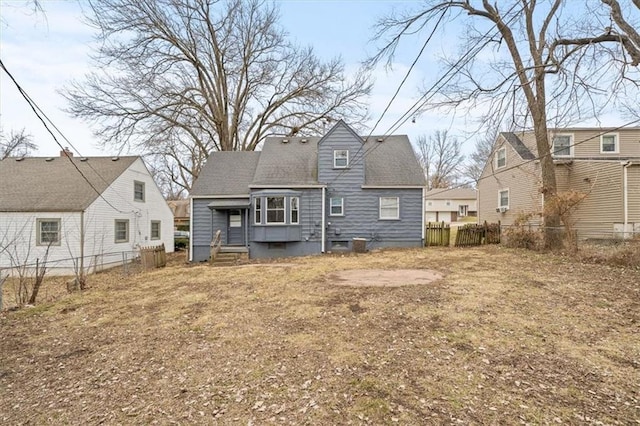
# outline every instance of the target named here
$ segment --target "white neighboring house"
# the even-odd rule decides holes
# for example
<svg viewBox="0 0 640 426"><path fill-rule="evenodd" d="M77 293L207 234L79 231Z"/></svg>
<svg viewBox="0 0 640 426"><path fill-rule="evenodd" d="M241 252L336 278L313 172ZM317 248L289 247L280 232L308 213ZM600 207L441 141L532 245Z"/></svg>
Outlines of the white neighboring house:
<svg viewBox="0 0 640 426"><path fill-rule="evenodd" d="M470 216L477 216L477 191L473 189L463 188L456 188L454 189L436 189L425 192L425 220L428 222L444 222L448 223L460 220L460 218Z"/></svg>
<svg viewBox="0 0 640 426"><path fill-rule="evenodd" d="M41 262L48 250L47 274L71 274L81 266L91 272L131 260L140 246L153 246L164 244L168 253L174 250L173 214L141 158L133 156L121 157L73 157L69 151L62 151L60 157L11 157L0 161L0 269Z"/></svg>

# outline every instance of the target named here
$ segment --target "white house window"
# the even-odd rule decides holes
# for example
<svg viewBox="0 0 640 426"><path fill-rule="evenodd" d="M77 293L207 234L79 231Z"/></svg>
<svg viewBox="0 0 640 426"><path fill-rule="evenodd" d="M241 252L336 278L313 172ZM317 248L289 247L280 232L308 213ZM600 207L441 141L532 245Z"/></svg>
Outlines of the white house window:
<svg viewBox="0 0 640 426"><path fill-rule="evenodd" d="M502 168L506 166L506 147L501 147L496 153L496 168Z"/></svg>
<svg viewBox="0 0 640 426"><path fill-rule="evenodd" d="M468 214L468 205L459 205L458 215L462 217L466 217Z"/></svg>
<svg viewBox="0 0 640 426"><path fill-rule="evenodd" d="M123 243L129 241L129 220L127 219L124 220L120 219L115 219L115 243Z"/></svg>
<svg viewBox="0 0 640 426"><path fill-rule="evenodd" d="M380 197L380 219L399 219L399 197Z"/></svg>
<svg viewBox="0 0 640 426"><path fill-rule="evenodd" d="M144 202L145 200L145 186L144 182L136 181L134 181L134 200L136 201L140 201Z"/></svg>
<svg viewBox="0 0 640 426"><path fill-rule="evenodd" d="M50 245L61 245L61 219L37 219L37 245L47 246Z"/></svg>
<svg viewBox="0 0 640 426"><path fill-rule="evenodd" d="M297 197L291 197L290 200L290 223L293 224L298 224L299 222L299 198Z"/></svg>
<svg viewBox="0 0 640 426"><path fill-rule="evenodd" d="M270 224L279 223L285 223L285 196L279 196L277 197L267 197L266 223Z"/></svg>
<svg viewBox="0 0 640 426"><path fill-rule="evenodd" d="M506 190L500 190L498 196L499 200L499 207L502 208L509 208L509 189L504 189Z"/></svg>
<svg viewBox="0 0 640 426"><path fill-rule="evenodd" d="M555 156L573 156L573 146L572 139L573 139L571 135L557 135L553 137L553 147L552 151Z"/></svg>
<svg viewBox="0 0 640 426"><path fill-rule="evenodd" d="M334 150L334 168L344 168L348 167L349 159L349 151L347 150Z"/></svg>
<svg viewBox="0 0 640 426"><path fill-rule="evenodd" d="M262 222L262 208L261 203L262 205L262 199L258 197L259 198L254 198L254 223L257 224L261 224Z"/></svg>
<svg viewBox="0 0 640 426"><path fill-rule="evenodd" d="M334 197L330 198L330 215L333 216L343 216L344 214L344 201L342 197Z"/></svg>
<svg viewBox="0 0 640 426"><path fill-rule="evenodd" d="M618 153L618 138L617 134L610 134L606 135L601 135L601 153Z"/></svg>
<svg viewBox="0 0 640 426"><path fill-rule="evenodd" d="M151 240L159 240L161 237L161 221L151 221L151 229L150 236Z"/></svg>

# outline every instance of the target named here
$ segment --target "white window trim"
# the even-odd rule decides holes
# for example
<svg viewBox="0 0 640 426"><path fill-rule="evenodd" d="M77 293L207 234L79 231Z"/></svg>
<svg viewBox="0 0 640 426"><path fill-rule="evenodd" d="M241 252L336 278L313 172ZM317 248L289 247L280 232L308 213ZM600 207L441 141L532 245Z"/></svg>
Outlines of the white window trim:
<svg viewBox="0 0 640 426"><path fill-rule="evenodd" d="M114 222L114 243L118 244L121 243L128 243L130 239L130 223L129 219L115 219ZM126 239L120 240L117 239L117 223L120 222L126 223Z"/></svg>
<svg viewBox="0 0 640 426"><path fill-rule="evenodd" d="M289 196L289 223L292 224L298 225L300 222L300 204L299 197L295 196L291 196L290 198ZM297 208L295 209L297 212L297 219L294 223L293 218L293 202L294 198L297 202Z"/></svg>
<svg viewBox="0 0 640 426"><path fill-rule="evenodd" d="M603 154L619 154L620 147L619 134L620 133L608 133L600 136L600 153ZM615 139L615 147L614 151L604 151L603 149L604 137L608 137L606 136L613 136Z"/></svg>
<svg viewBox="0 0 640 426"><path fill-rule="evenodd" d="M286 225L287 209L287 197L285 196L275 195L277 196L265 196L265 207L264 209L265 213L265 224L272 225ZM269 222L269 214L268 200L271 198L283 198L283 222ZM276 211L281 209L271 209Z"/></svg>
<svg viewBox="0 0 640 426"><path fill-rule="evenodd" d="M379 219L382 220L399 220L400 216L400 206L399 197L379 197ZM397 205L396 211L397 213L395 217L383 217L382 214L382 200L385 199L395 199L396 201L396 207Z"/></svg>
<svg viewBox="0 0 640 426"><path fill-rule="evenodd" d="M134 201L139 202L145 202L146 200L146 187L145 182L134 180ZM136 185L139 184L142 186L142 199L140 199L136 198Z"/></svg>
<svg viewBox="0 0 640 426"><path fill-rule="evenodd" d="M36 233L37 237L36 244L38 246L60 246L62 237L61 222L61 218L36 218L36 228L37 226ZM43 242L41 238L42 233L42 229L41 227L43 222L57 222L58 224L57 237L57 241L53 242Z"/></svg>
<svg viewBox="0 0 640 426"><path fill-rule="evenodd" d="M256 197L255 196L253 205L254 209L254 224L257 225L261 225L262 223L262 218L264 210L263 206L264 204L262 200L262 197ZM260 211L260 218L258 218L257 212ZM257 205L259 203L260 203L260 207L258 210Z"/></svg>
<svg viewBox="0 0 640 426"><path fill-rule="evenodd" d="M350 167L349 166L349 150L345 149L339 149L333 151L334 158L333 161L333 167L342 169ZM337 153L339 152L341 153L345 152L346 154L346 165L342 166L337 165L336 163L337 157Z"/></svg>
<svg viewBox="0 0 640 426"><path fill-rule="evenodd" d="M498 190L498 208L505 208L509 209L510 207L510 189L508 188L503 188ZM507 205L501 205L501 193L503 192L507 192Z"/></svg>
<svg viewBox="0 0 640 426"><path fill-rule="evenodd" d="M161 238L162 233L161 228L161 221L159 220L151 220L150 223L150 234L149 236L150 240L160 240ZM158 225L158 236L156 237L153 236L153 225L157 223Z"/></svg>
<svg viewBox="0 0 640 426"><path fill-rule="evenodd" d="M344 216L344 197L330 197L330 204L329 215L332 216ZM334 199L340 199L340 213L333 213L333 207L337 207L338 206L333 204Z"/></svg>
<svg viewBox="0 0 640 426"><path fill-rule="evenodd" d="M507 158L506 147L503 146L496 151L495 162L495 168L498 169L505 168L507 165ZM503 152L504 154L504 165L500 166L499 163L500 153Z"/></svg>
<svg viewBox="0 0 640 426"><path fill-rule="evenodd" d="M553 157L562 157L566 158L575 156L574 155L574 134L570 133L558 133L552 135L552 143L551 152ZM558 137L569 137L570 142L569 151L570 151L568 155L556 154L555 151L555 138Z"/></svg>

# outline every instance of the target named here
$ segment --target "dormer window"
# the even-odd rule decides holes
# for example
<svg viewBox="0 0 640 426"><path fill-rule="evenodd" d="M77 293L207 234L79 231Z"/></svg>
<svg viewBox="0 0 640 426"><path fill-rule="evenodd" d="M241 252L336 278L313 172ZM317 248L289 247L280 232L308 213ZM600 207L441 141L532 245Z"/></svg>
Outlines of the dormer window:
<svg viewBox="0 0 640 426"><path fill-rule="evenodd" d="M501 147L496 153L496 169L502 168L506 166L506 147Z"/></svg>
<svg viewBox="0 0 640 426"><path fill-rule="evenodd" d="M619 153L618 142L618 134L607 134L601 136L601 153L605 154L608 153Z"/></svg>
<svg viewBox="0 0 640 426"><path fill-rule="evenodd" d="M347 150L334 150L334 168L347 168L349 163L349 151Z"/></svg>
<svg viewBox="0 0 640 426"><path fill-rule="evenodd" d="M553 138L553 146L552 151L553 155L558 156L563 156L567 157L569 156L573 156L573 139L572 135L555 135Z"/></svg>

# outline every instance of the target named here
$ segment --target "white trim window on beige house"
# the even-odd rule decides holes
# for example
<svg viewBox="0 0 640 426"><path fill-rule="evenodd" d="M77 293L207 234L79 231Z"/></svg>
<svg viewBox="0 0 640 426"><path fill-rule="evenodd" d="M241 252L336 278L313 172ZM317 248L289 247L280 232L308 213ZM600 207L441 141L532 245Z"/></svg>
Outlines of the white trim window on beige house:
<svg viewBox="0 0 640 426"><path fill-rule="evenodd" d="M566 128L549 130L549 139L552 145L551 150L556 168L556 177L559 193L573 190L584 196L571 215L579 239L620 239L640 235L640 127L628 128ZM532 225L540 225L544 199L540 191L541 175L535 137L532 132L501 132L494 145L492 156L488 159L478 184L478 217L480 221L500 222L507 226L512 225L516 218L526 216Z"/></svg>

